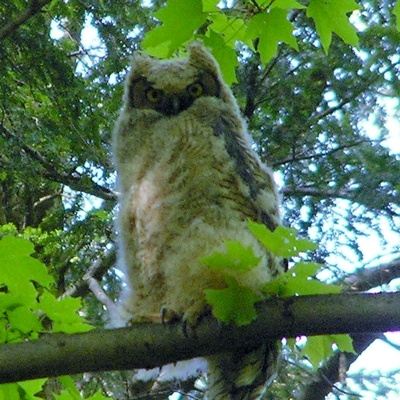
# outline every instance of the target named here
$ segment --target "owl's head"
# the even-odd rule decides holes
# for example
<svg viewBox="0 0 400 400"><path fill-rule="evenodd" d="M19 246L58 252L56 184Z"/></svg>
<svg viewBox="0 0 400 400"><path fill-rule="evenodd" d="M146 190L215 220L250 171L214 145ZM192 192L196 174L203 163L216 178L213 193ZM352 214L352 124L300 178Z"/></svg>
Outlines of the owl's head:
<svg viewBox="0 0 400 400"><path fill-rule="evenodd" d="M223 81L217 62L200 41L195 41L188 46L188 58L165 60L161 60L142 53L135 55L132 62L132 68L127 78L125 94L125 104L129 107L135 109L154 110L166 116L174 116L190 108L197 99L205 97L211 97L218 98L231 105L236 105L236 102L227 86Z"/></svg>

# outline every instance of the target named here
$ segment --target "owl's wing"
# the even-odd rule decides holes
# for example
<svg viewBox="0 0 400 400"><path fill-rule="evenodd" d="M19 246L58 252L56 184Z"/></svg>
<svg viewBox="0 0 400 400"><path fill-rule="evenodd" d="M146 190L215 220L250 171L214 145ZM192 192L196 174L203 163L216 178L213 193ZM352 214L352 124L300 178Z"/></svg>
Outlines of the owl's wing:
<svg viewBox="0 0 400 400"><path fill-rule="evenodd" d="M226 118L221 118L213 122L212 127L215 136L222 138L224 141L226 150L229 156L233 161L236 174L248 190L243 195L246 199L246 207L243 208L243 213L256 222L263 223L272 231L278 226L280 221L278 205L279 201L272 173L267 167L263 165L254 151L248 145L244 136L238 133L239 127Z"/></svg>

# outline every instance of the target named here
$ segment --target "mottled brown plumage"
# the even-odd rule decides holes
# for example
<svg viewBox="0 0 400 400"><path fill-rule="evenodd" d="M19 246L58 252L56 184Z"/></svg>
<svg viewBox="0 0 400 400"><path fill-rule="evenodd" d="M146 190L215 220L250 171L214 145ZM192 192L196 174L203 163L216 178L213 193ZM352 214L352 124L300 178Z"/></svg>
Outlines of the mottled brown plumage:
<svg viewBox="0 0 400 400"><path fill-rule="evenodd" d="M214 59L199 41L190 44L188 58L169 60L159 60L140 53L134 58L131 71L127 77L123 108L115 129L113 146L120 196L120 209L118 218L120 263L127 278L127 288L122 303L128 318L135 321L159 318L162 310L166 319L181 318L193 325L206 311L204 288L224 288L226 282L218 273L205 266L199 259L215 251L225 251L223 239L238 240L247 246L251 245L261 261L255 269L238 277L240 284L258 293L271 278L282 272L282 261L267 251L248 230L246 224L247 218L266 224L272 230L280 223L278 197L271 170L264 166L252 148L246 125L230 90L223 80L219 69ZM272 344L267 342L264 347L257 349L243 349L233 354L222 354L210 358L208 399L256 399L265 381L271 376L275 357Z"/></svg>

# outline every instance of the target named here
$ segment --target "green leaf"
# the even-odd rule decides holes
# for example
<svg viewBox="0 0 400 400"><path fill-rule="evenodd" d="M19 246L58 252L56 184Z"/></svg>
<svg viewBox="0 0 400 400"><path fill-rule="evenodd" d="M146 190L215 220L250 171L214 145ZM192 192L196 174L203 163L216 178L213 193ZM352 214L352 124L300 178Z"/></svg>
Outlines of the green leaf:
<svg viewBox="0 0 400 400"><path fill-rule="evenodd" d="M30 256L34 251L33 244L24 239L18 238L11 236L6 236L0 240L0 285L4 285L8 287L8 292L21 296L21 298L27 298L31 299L36 297L37 292L32 282L32 280L47 288L55 281L49 274L45 265Z"/></svg>
<svg viewBox="0 0 400 400"><path fill-rule="evenodd" d="M10 325L9 329L17 330L24 335L26 335L32 332L42 332L43 328L39 321L38 316L33 313L30 308L21 306L7 312L8 320Z"/></svg>
<svg viewBox="0 0 400 400"><path fill-rule="evenodd" d="M334 335L329 335L332 340L337 346L340 351L356 354L357 354L353 346L353 339L347 334L338 334Z"/></svg>
<svg viewBox="0 0 400 400"><path fill-rule="evenodd" d="M10 383L8 384L4 384L0 385L0 400L20 400L19 388L18 384L14 383Z"/></svg>
<svg viewBox="0 0 400 400"><path fill-rule="evenodd" d="M145 37L142 43L143 48L150 54L162 58L169 57L175 52L178 47L192 38L195 30L205 23L207 14L203 12L203 5L201 0L168 0L166 7L153 14L153 16L162 21L162 25L148 32Z"/></svg>
<svg viewBox="0 0 400 400"><path fill-rule="evenodd" d="M224 240L226 248L226 253L222 253L216 251L209 256L201 258L201 261L212 269L228 273L231 271L242 273L248 272L259 264L260 258L255 256L251 246L246 247L241 243L237 241Z"/></svg>
<svg viewBox="0 0 400 400"><path fill-rule="evenodd" d="M393 13L396 17L396 28L399 32L400 30L400 0L397 0L393 9Z"/></svg>
<svg viewBox="0 0 400 400"><path fill-rule="evenodd" d="M212 54L215 58L219 65L224 79L227 84L230 85L233 83L237 82L235 70L239 64L235 50L227 45L226 44L223 37L219 34L210 29L208 33L209 36L202 36L200 37L203 41L205 45L211 49Z"/></svg>
<svg viewBox="0 0 400 400"><path fill-rule="evenodd" d="M288 271L269 282L265 285L264 290L265 293L270 296L276 295L282 297L288 297L296 295L309 295L320 294L337 293L341 292L342 288L336 285L331 285L321 282L314 278L314 277L321 265L311 262L305 262L301 261Z"/></svg>
<svg viewBox="0 0 400 400"><path fill-rule="evenodd" d="M307 342L299 355L306 357L310 361L315 370L319 368L322 362L326 361L334 352L333 345L335 345L342 351L356 354L352 344L352 340L350 336L346 334L340 334L336 335L328 335L307 337Z"/></svg>
<svg viewBox="0 0 400 400"><path fill-rule="evenodd" d="M84 319L78 314L80 309L82 308L81 299L68 297L62 299L58 299L48 292L44 292L40 299L39 307L53 323L52 332L61 332L70 333L85 332L94 328L86 323Z"/></svg>
<svg viewBox="0 0 400 400"><path fill-rule="evenodd" d="M66 399L81 399L81 396L79 391L76 386L75 381L69 376L62 376L58 378L61 384L64 386L65 390L61 392L61 395L55 395L57 400Z"/></svg>
<svg viewBox="0 0 400 400"><path fill-rule="evenodd" d="M211 15L209 18L212 22L211 29L219 34L224 38L224 42L232 48L234 47L237 40L242 40L244 34L246 29L245 23L242 19L238 18L229 18L224 14L220 12Z"/></svg>
<svg viewBox="0 0 400 400"><path fill-rule="evenodd" d="M92 396L85 399L86 400L105 400L110 399L110 397L106 397L102 395L101 391L96 392L93 396Z"/></svg>
<svg viewBox="0 0 400 400"><path fill-rule="evenodd" d="M0 240L0 286L8 288L7 290L0 294L0 312L4 313L7 318L8 324L7 329L4 336L2 336L2 341L17 341L27 337L32 338L37 337L37 333L43 330L38 316L35 312L37 305L38 290L32 282L36 282L45 287L49 287L53 280L49 274L45 265L30 256L34 250L32 243L24 239L18 238L11 236L6 236Z"/></svg>
<svg viewBox="0 0 400 400"><path fill-rule="evenodd" d="M225 323L233 322L239 326L250 324L254 320L256 319L257 315L254 305L256 302L261 300L259 296L255 295L251 289L245 288L238 285L235 279L224 278L229 286L225 289L206 289L205 292L207 302L212 306L212 312L215 317Z"/></svg>
<svg viewBox="0 0 400 400"><path fill-rule="evenodd" d="M294 0L275 0L271 2L271 0L266 0L258 4L263 5L269 2L270 6L269 9L279 8L291 10L292 9L303 9L307 8L303 5Z"/></svg>
<svg viewBox="0 0 400 400"><path fill-rule="evenodd" d="M248 219L248 227L255 237L270 251L279 256L286 258L297 255L301 252L304 252L310 250L315 250L318 246L318 244L312 242L307 239L297 239L298 232L295 229L279 226L272 232L265 225L256 223Z"/></svg>
<svg viewBox="0 0 400 400"><path fill-rule="evenodd" d="M294 27L287 18L288 11L279 8L275 8L270 11L257 14L250 20L245 36L244 42L253 48L252 42L255 38L259 38L258 50L262 61L265 64L271 60L276 54L279 41L280 42L285 42L297 50L299 49L295 38L293 34Z"/></svg>
<svg viewBox="0 0 400 400"><path fill-rule="evenodd" d="M307 338L307 342L301 352L300 355L307 358L315 369L317 370L321 363L333 354L332 343L328 336L312 336Z"/></svg>
<svg viewBox="0 0 400 400"><path fill-rule="evenodd" d="M221 12L219 8L217 6L219 2L219 0L202 0L203 12L206 13L212 13L216 12L220 13Z"/></svg>
<svg viewBox="0 0 400 400"><path fill-rule="evenodd" d="M347 43L356 47L358 46L358 36L356 31L349 21L347 14L348 13L360 8L353 0L310 0L307 10L307 16L314 19L317 31L321 39L322 45L326 53L328 51L332 38L332 32L334 32L342 38Z"/></svg>
<svg viewBox="0 0 400 400"><path fill-rule="evenodd" d="M18 385L24 392L23 400L36 400L40 397L35 396L35 394L39 393L42 389L43 386L47 380L48 379L34 379L36 380L31 380L20 382L18 382Z"/></svg>

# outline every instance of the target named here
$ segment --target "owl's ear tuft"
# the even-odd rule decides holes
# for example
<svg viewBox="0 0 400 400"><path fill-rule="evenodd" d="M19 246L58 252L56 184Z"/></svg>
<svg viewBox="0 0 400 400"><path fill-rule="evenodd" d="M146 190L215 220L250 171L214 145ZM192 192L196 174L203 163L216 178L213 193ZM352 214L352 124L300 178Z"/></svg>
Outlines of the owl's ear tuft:
<svg viewBox="0 0 400 400"><path fill-rule="evenodd" d="M198 68L203 68L212 72L215 76L219 77L221 76L218 64L215 59L207 49L203 42L198 39L188 44L189 62Z"/></svg>

